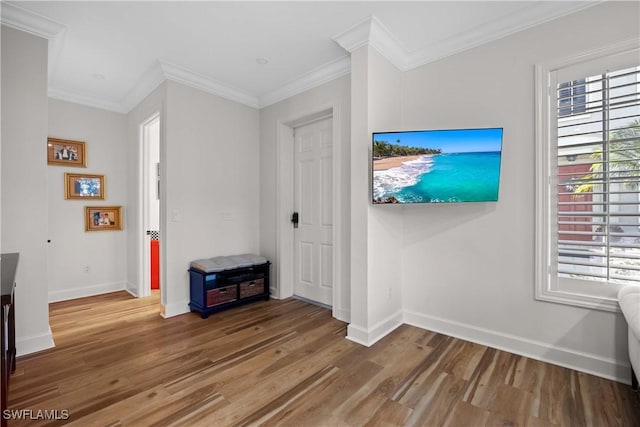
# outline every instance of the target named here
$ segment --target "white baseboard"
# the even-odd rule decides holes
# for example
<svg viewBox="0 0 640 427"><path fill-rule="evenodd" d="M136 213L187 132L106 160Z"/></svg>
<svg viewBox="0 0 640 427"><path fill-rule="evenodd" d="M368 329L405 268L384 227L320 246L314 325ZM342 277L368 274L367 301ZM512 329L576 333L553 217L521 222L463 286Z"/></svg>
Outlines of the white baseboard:
<svg viewBox="0 0 640 427"><path fill-rule="evenodd" d="M162 310L161 315L164 318L168 318L183 314L190 312L189 303L187 300L182 302L174 303L162 306Z"/></svg>
<svg viewBox="0 0 640 427"><path fill-rule="evenodd" d="M365 328L352 324L348 325L346 338L359 344L369 347L371 346L384 337L403 324L403 313L399 311L374 325L370 328Z"/></svg>
<svg viewBox="0 0 640 427"><path fill-rule="evenodd" d="M111 283L107 283L79 288L54 291L49 291L48 296L49 302L57 302L103 294L113 292L124 290L126 289L125 282L113 282Z"/></svg>
<svg viewBox="0 0 640 427"><path fill-rule="evenodd" d="M33 353L55 347L55 345L51 329L49 327L48 332L41 334L23 338L16 339L16 355L21 356Z"/></svg>
<svg viewBox="0 0 640 427"><path fill-rule="evenodd" d="M137 298L138 296L139 298L138 291L138 286L127 281L126 283L125 290L133 296Z"/></svg>
<svg viewBox="0 0 640 427"><path fill-rule="evenodd" d="M332 313L333 317L337 319L346 323L350 323L350 310L341 309L337 308L333 308Z"/></svg>
<svg viewBox="0 0 640 427"><path fill-rule="evenodd" d="M445 319L412 312L404 311L404 323L421 328L512 353L579 371L620 382L630 384L630 367L623 362L561 347L553 347L546 343L535 341L512 335L502 333Z"/></svg>
<svg viewBox="0 0 640 427"><path fill-rule="evenodd" d="M347 333L346 338L352 341L365 346L369 346L368 341L368 331L364 328L357 326L352 323L347 326Z"/></svg>

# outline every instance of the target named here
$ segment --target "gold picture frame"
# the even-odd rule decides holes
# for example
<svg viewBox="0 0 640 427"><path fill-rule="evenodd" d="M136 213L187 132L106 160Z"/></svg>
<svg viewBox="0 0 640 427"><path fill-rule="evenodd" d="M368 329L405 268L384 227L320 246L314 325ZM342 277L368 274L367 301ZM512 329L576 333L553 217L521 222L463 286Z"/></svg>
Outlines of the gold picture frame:
<svg viewBox="0 0 640 427"><path fill-rule="evenodd" d="M89 174L84 174L64 173L65 189L65 199L85 199L105 200L105 175Z"/></svg>
<svg viewBox="0 0 640 427"><path fill-rule="evenodd" d="M47 140L47 163L50 165L54 165L76 167L86 167L87 159L85 142L81 141L75 141L49 137Z"/></svg>
<svg viewBox="0 0 640 427"><path fill-rule="evenodd" d="M85 231L97 231L122 230L122 206L85 206Z"/></svg>

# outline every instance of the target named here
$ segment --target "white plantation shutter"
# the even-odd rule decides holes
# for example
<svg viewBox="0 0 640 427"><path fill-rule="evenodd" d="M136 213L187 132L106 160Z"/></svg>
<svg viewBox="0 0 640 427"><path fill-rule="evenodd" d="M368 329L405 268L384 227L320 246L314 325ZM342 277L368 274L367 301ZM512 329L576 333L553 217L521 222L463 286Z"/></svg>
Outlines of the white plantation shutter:
<svg viewBox="0 0 640 427"><path fill-rule="evenodd" d="M618 312L617 293L624 284L640 285L640 40L631 39L536 66L536 173L535 196L536 203L535 278L535 298L541 300Z"/></svg>
<svg viewBox="0 0 640 427"><path fill-rule="evenodd" d="M557 82L555 95L557 140L556 153L556 171L551 173L550 184L556 187L550 190L550 196L555 199L555 208L551 206L555 221L557 261L557 277L562 281L591 281L620 284L640 284L640 66Z"/></svg>

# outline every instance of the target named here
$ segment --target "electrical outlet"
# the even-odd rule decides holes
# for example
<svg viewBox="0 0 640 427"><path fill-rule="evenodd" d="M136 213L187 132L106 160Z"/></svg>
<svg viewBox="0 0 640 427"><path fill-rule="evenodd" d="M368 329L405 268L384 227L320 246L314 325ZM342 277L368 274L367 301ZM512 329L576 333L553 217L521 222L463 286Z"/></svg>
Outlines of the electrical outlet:
<svg viewBox="0 0 640 427"><path fill-rule="evenodd" d="M84 272L87 273L89 272L89 265L85 265L84 268Z"/></svg>
<svg viewBox="0 0 640 427"><path fill-rule="evenodd" d="M391 300L392 294L392 290L389 286L388 291L388 299Z"/></svg>

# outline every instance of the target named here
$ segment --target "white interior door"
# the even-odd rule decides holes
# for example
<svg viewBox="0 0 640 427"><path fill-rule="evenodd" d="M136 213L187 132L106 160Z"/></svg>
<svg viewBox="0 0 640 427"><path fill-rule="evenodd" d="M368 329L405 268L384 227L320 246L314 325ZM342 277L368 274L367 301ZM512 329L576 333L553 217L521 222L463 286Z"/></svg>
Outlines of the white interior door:
<svg viewBox="0 0 640 427"><path fill-rule="evenodd" d="M332 305L334 276L333 263L333 141L332 118L327 118L295 129L294 138L295 147L294 208L299 216L298 228L294 230L294 294L307 299L327 305Z"/></svg>

